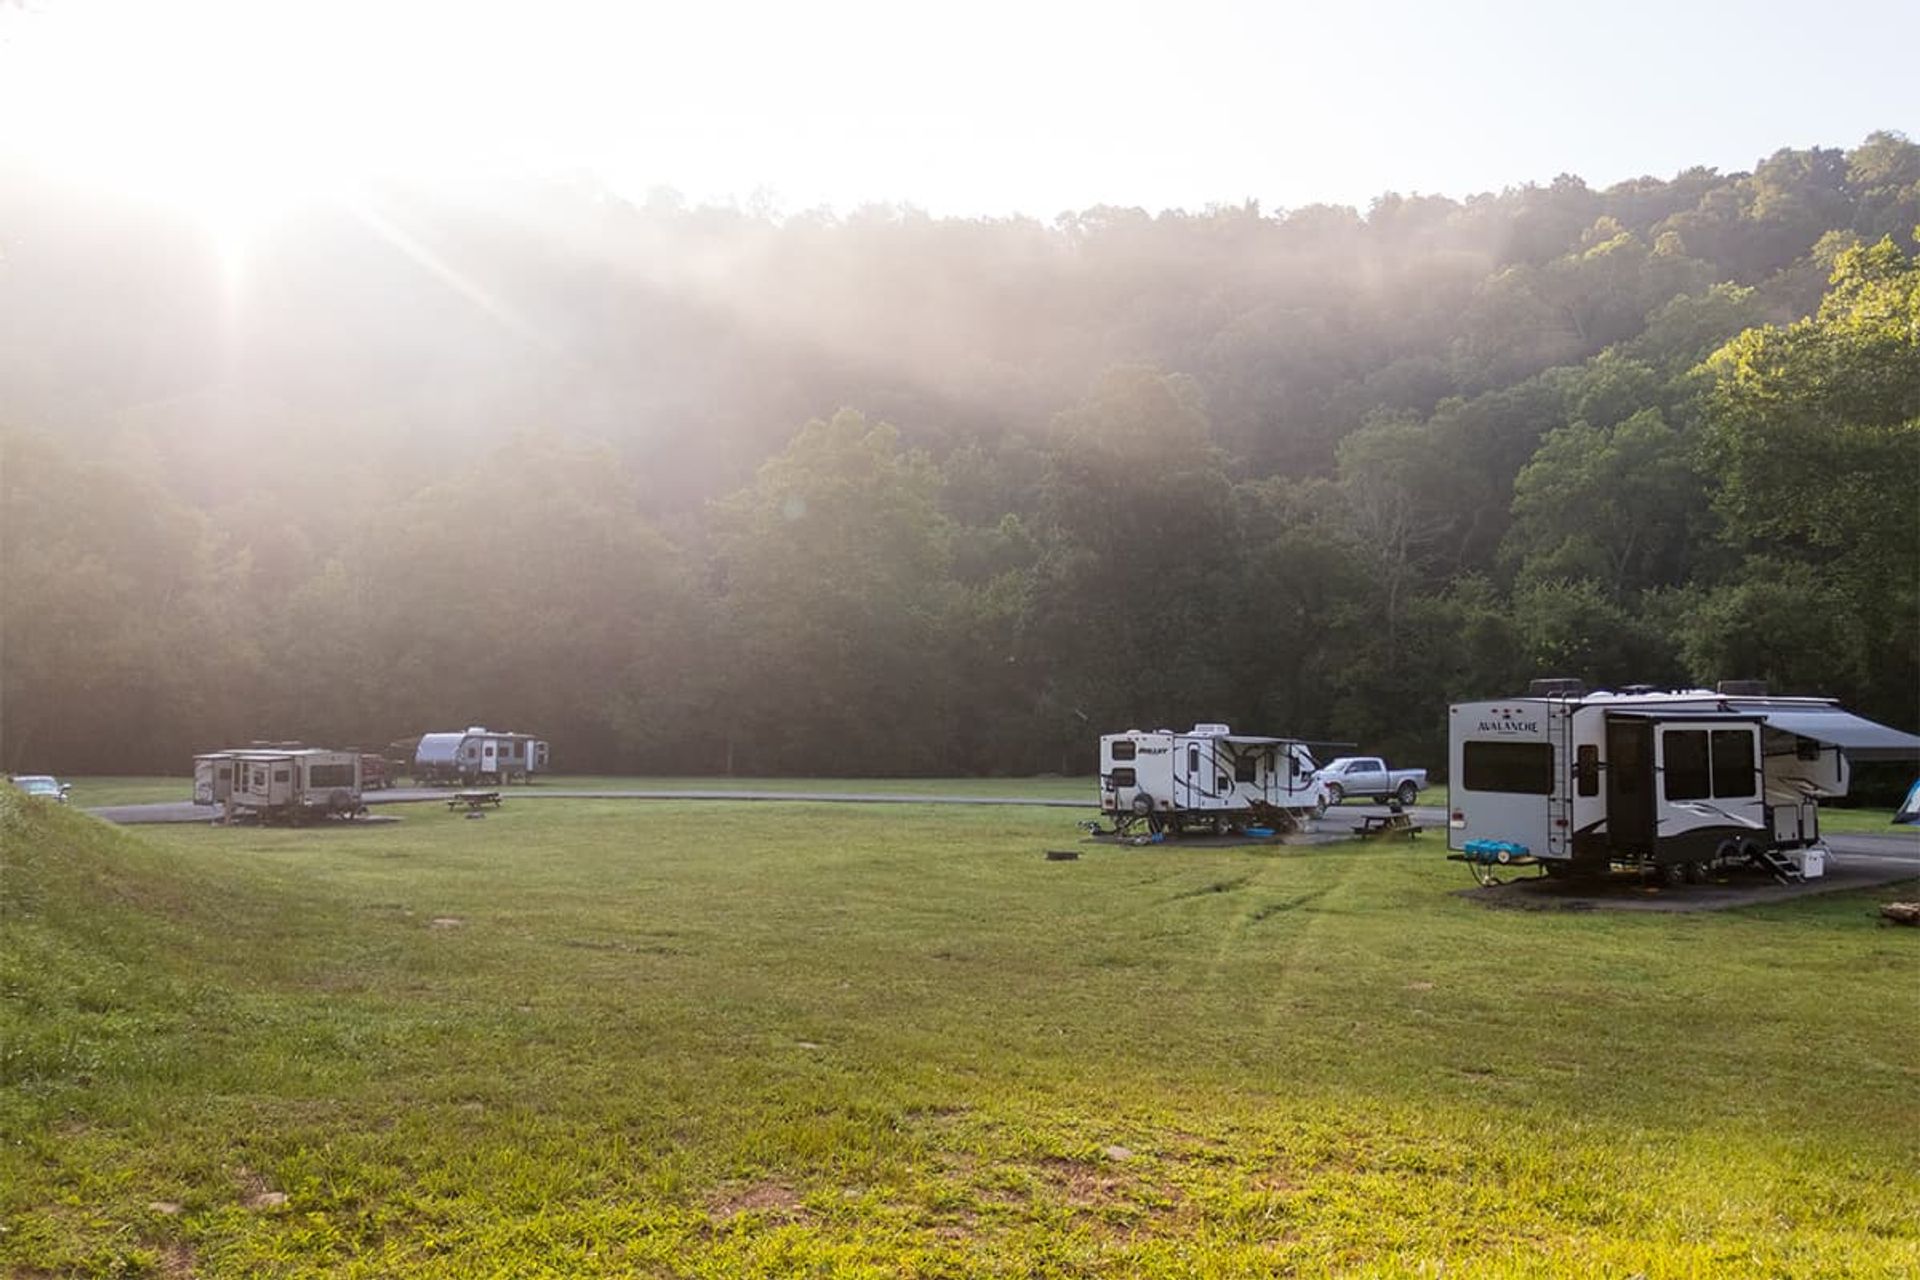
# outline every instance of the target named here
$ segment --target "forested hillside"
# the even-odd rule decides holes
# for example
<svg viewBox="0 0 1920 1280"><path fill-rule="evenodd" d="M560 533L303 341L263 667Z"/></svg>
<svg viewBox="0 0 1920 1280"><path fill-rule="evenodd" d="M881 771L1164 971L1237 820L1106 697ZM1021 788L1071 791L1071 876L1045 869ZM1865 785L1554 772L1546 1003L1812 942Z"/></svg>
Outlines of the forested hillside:
<svg viewBox="0 0 1920 1280"><path fill-rule="evenodd" d="M66 771L185 771L190 752L263 736L362 745L475 722L545 734L561 768L867 774L1086 770L1098 731L1219 720L1250 730L1347 740L1438 767L1448 700L1515 692L1534 674L1659 683L1760 676L1782 691L1831 693L1908 728L1920 707L1920 146L1885 132L1850 150L1781 150L1744 174L1701 169L1594 190L1576 177L1466 199L1384 195L1367 209L1086 210L1053 219L944 220L897 208L802 216L617 200L591 185L385 192L280 221L243 247L176 217L15 172L0 185L0 764Z"/></svg>

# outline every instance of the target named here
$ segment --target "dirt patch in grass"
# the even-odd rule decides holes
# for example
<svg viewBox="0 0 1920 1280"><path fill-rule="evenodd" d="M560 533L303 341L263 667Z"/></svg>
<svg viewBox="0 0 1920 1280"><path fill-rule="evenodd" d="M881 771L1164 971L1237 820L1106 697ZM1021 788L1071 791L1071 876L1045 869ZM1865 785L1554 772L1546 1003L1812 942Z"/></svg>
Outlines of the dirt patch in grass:
<svg viewBox="0 0 1920 1280"><path fill-rule="evenodd" d="M1103 1166L1065 1158L1050 1157L1040 1162L1039 1169L1042 1179L1052 1187L1063 1202L1078 1208L1098 1208L1113 1204L1125 1198L1131 1181Z"/></svg>
<svg viewBox="0 0 1920 1280"><path fill-rule="evenodd" d="M287 1201L286 1194L272 1188L266 1178L245 1166L241 1166L234 1172L234 1180L243 1206L249 1210L262 1211L283 1207Z"/></svg>
<svg viewBox="0 0 1920 1280"><path fill-rule="evenodd" d="M199 1275L197 1255L189 1245L181 1242L171 1242L160 1250L159 1271L162 1276L182 1279Z"/></svg>
<svg viewBox="0 0 1920 1280"><path fill-rule="evenodd" d="M718 1221L725 1222L749 1213L763 1214L784 1219L792 1219L802 1216L800 1195L790 1186L777 1180L763 1180L745 1184L733 1184L719 1189L708 1200L708 1213Z"/></svg>

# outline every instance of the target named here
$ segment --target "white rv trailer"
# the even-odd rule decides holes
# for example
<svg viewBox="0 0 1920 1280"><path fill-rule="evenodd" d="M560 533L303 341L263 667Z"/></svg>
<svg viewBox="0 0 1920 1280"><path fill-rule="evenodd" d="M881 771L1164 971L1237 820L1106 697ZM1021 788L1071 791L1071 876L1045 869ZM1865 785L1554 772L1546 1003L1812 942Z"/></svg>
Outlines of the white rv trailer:
<svg viewBox="0 0 1920 1280"><path fill-rule="evenodd" d="M1718 690L1587 692L1577 681L1535 680L1528 696L1452 705L1449 712L1449 847L1472 860L1531 858L1552 874L1624 866L1657 872L1669 883L1700 880L1716 863L1756 861L1783 879L1811 878L1823 872L1817 802L1847 794L1852 760L1920 758L1920 738L1850 714L1829 698L1769 696L1758 682L1724 682Z"/></svg>
<svg viewBox="0 0 1920 1280"><path fill-rule="evenodd" d="M195 755L194 763L193 802L197 805L224 805L231 794L235 767L233 751Z"/></svg>
<svg viewBox="0 0 1920 1280"><path fill-rule="evenodd" d="M227 801L229 817L250 816L261 820L298 822L324 816L351 817L363 811L359 754L352 752L312 749L278 750L249 750L230 752L234 768L231 792Z"/></svg>
<svg viewBox="0 0 1920 1280"><path fill-rule="evenodd" d="M527 781L548 768L549 743L528 734L489 730L478 725L461 732L430 733L423 736L416 747L413 771L414 780L423 783L503 783L515 780Z"/></svg>
<svg viewBox="0 0 1920 1280"><path fill-rule="evenodd" d="M1324 813L1328 794L1315 777L1318 767L1305 743L1292 739L1234 734L1226 724L1198 724L1189 732L1133 730L1100 738L1099 806L1122 834L1143 823L1151 831L1177 833L1200 826L1218 830L1268 823L1283 823Z"/></svg>

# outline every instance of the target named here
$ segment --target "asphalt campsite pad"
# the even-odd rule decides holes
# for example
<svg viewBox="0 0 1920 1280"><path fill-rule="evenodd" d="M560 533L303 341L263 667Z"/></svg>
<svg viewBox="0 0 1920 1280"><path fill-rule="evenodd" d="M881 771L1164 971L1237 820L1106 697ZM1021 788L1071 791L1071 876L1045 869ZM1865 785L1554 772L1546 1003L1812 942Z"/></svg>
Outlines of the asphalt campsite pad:
<svg viewBox="0 0 1920 1280"><path fill-rule="evenodd" d="M1231 848L1078 846L1072 814L1045 809L559 800L507 806L481 823L423 804L398 824L351 832L177 825L121 831L72 811L8 809L0 1026L0 1269L20 1274L375 1275L1195 1275L1326 1274L1898 1276L1920 1272L1919 931L1880 927L1859 890L1693 915L1487 911L1453 894L1465 874L1437 841Z"/></svg>
<svg viewBox="0 0 1920 1280"><path fill-rule="evenodd" d="M1518 878L1493 886L1459 889L1460 896L1484 906L1524 910L1610 911L1688 913L1788 902L1817 895L1861 890L1913 880L1920 862L1836 854L1827 860L1824 876L1800 883L1782 884L1756 868L1741 867L1720 873L1708 884L1665 887L1650 884L1624 873L1601 880L1563 880L1515 872Z"/></svg>

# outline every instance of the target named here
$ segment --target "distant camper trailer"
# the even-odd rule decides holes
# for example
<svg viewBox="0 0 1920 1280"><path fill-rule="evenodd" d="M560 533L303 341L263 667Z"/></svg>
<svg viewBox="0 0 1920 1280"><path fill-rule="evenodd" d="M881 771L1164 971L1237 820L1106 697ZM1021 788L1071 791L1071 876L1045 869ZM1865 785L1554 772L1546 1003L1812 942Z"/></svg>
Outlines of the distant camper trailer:
<svg viewBox="0 0 1920 1280"><path fill-rule="evenodd" d="M1121 835L1142 824L1151 832L1219 831L1283 824L1282 828L1325 812L1328 791L1316 776L1318 768L1306 743L1294 739L1236 734L1223 724L1200 724L1189 732L1132 730L1100 737L1099 805Z"/></svg>
<svg viewBox="0 0 1920 1280"><path fill-rule="evenodd" d="M364 812L359 753L318 749L277 750L251 749L229 753L233 772L227 804L229 817L250 816L266 822L299 822L322 817L352 817Z"/></svg>
<svg viewBox="0 0 1920 1280"><path fill-rule="evenodd" d="M546 772L549 766L549 744L531 735L491 730L476 725L462 732L429 733L420 739L414 758L413 780L426 784L500 784L515 781L529 782L535 774Z"/></svg>
<svg viewBox="0 0 1920 1280"><path fill-rule="evenodd" d="M194 777L193 802L197 805L224 805L231 796L235 765L235 752L205 753L194 757Z"/></svg>

